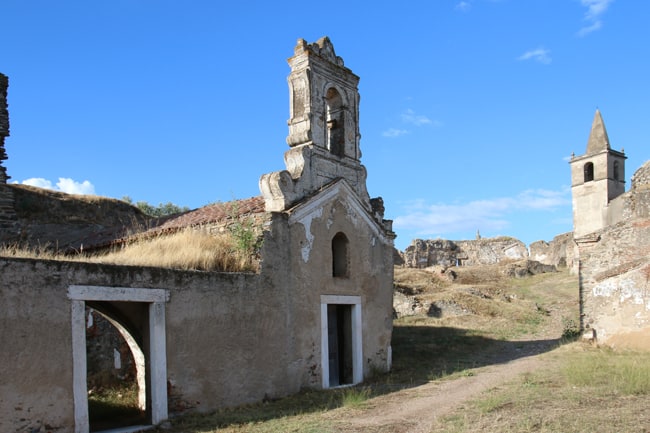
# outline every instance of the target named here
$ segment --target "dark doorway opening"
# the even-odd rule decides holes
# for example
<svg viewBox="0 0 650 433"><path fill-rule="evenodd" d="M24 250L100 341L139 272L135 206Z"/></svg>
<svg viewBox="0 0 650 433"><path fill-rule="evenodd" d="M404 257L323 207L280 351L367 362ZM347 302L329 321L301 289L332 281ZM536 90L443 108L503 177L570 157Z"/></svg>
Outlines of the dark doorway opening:
<svg viewBox="0 0 650 433"><path fill-rule="evenodd" d="M353 361L352 338L352 305L347 305L327 304L328 324L328 349L329 371L329 386L334 387L353 383Z"/></svg>
<svg viewBox="0 0 650 433"><path fill-rule="evenodd" d="M150 424L150 417L147 413L147 405L144 354L142 350L142 337L139 333L128 330L124 321L118 320L115 305L107 302L101 303L96 302L86 304L86 346L89 431L94 432L139 425Z"/></svg>

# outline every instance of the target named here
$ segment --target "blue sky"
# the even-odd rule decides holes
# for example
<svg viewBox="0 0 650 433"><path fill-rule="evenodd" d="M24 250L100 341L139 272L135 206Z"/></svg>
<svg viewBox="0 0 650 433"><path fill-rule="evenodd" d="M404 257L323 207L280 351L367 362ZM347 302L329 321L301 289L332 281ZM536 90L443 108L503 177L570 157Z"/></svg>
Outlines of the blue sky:
<svg viewBox="0 0 650 433"><path fill-rule="evenodd" d="M627 152L626 179L649 157L650 121L650 2L615 0L535 0L337 1L323 2L168 0L61 1L3 0L0 4L0 72L8 75L11 134L5 145L9 158L4 164L12 180L68 191L158 203L170 202L193 209L213 202L259 195L258 181L261 174L284 169L289 103L287 62L299 37L312 42L327 34L347 66L359 77L361 146L370 195L384 197L387 218L394 219L397 247L403 249L415 238L473 239L478 229L483 237L510 235L528 244L572 230L569 154L584 154L595 109L600 108L614 149Z"/></svg>

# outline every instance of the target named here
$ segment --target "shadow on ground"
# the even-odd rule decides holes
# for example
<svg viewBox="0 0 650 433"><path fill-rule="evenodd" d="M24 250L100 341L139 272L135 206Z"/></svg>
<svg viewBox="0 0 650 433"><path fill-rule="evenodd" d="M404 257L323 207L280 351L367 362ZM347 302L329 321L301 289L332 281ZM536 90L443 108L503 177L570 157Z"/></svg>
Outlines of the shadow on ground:
<svg viewBox="0 0 650 433"><path fill-rule="evenodd" d="M412 326L396 326L393 331L393 367L391 372L383 378L377 378L372 382L378 385L383 382L391 388L402 388L420 385L447 376L472 369L490 365L506 363L520 358L537 355L559 347L560 339L510 341L498 340L475 334L470 330L448 327Z"/></svg>
<svg viewBox="0 0 650 433"><path fill-rule="evenodd" d="M233 409L225 409L209 415L188 415L174 419L171 430L166 428L166 432L185 432L198 431L205 428L218 428L266 421L297 415L334 409L345 405L345 401L350 395L359 394L369 397L382 395L417 386L455 374L473 374L472 369L509 362L520 358L537 355L551 350L559 346L560 339L520 341L502 341L474 334L469 330L448 327L406 326L399 325L393 329L393 367L391 373L381 373L376 375L357 387L326 390L305 390L296 395Z"/></svg>

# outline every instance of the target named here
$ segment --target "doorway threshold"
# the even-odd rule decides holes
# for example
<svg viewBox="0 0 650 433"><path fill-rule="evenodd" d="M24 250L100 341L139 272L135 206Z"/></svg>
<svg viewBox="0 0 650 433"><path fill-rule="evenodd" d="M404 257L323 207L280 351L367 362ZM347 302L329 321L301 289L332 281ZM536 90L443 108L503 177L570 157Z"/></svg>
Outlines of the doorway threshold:
<svg viewBox="0 0 650 433"><path fill-rule="evenodd" d="M152 425L137 425L131 426L123 427L95 432L93 433L134 433L141 432L153 429L155 427Z"/></svg>

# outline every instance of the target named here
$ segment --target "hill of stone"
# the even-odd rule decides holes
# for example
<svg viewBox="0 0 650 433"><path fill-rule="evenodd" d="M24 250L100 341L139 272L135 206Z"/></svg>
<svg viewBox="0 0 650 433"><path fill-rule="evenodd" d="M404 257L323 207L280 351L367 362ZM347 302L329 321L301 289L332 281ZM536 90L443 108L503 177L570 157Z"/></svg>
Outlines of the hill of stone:
<svg viewBox="0 0 650 433"><path fill-rule="evenodd" d="M104 244L130 233L154 226L158 220L142 213L138 208L120 200L97 196L75 195L24 185L8 184L7 187L12 188L14 193L17 230L5 240L10 244L15 244L30 248L46 248L60 251L81 250L84 246Z"/></svg>

